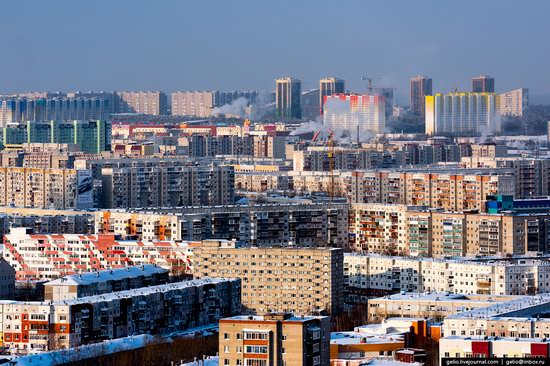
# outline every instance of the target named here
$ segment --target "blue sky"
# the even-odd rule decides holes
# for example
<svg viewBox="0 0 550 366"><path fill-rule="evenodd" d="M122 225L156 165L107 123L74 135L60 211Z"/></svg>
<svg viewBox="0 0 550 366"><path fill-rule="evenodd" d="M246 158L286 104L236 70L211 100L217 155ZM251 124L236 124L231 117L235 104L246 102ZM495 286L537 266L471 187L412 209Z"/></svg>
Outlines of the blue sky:
<svg viewBox="0 0 550 366"><path fill-rule="evenodd" d="M452 88L469 89L471 77L483 73L495 76L497 92L528 86L534 98L550 99L550 29L548 21L550 0L515 1L511 0L404 0L400 1L382 0L229 0L210 1L176 0L95 0L91 1L47 0L2 2L2 42L0 92L35 90L83 90L158 89L166 91L204 89L271 89L277 76L292 75L303 80L305 89L315 87L322 76L333 75L346 78L349 89L360 91L366 86L359 78L365 75L382 77L380 84L396 87L401 100L407 98L409 77L425 73L433 78L434 90L444 92Z"/></svg>

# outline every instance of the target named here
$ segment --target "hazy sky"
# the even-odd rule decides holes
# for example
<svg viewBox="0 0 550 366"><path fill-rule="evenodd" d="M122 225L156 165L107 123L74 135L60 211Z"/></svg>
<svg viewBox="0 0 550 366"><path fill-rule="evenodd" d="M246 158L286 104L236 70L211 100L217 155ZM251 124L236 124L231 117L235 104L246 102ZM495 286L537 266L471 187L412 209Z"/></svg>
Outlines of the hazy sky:
<svg viewBox="0 0 550 366"><path fill-rule="evenodd" d="M381 84L394 87L404 100L408 94L408 78L418 74L426 74L433 78L435 92L444 92L456 85L459 89L470 89L470 77L485 73L495 77L497 91L529 86L532 96L550 97L550 0L401 0L331 0L199 0L62 0L2 1L2 18L0 29L2 35L0 92L36 90L126 90L272 89L276 77L290 75L303 79L303 89L317 87L320 76L331 75L346 78L348 89L359 91L366 87L360 76L382 76Z"/></svg>

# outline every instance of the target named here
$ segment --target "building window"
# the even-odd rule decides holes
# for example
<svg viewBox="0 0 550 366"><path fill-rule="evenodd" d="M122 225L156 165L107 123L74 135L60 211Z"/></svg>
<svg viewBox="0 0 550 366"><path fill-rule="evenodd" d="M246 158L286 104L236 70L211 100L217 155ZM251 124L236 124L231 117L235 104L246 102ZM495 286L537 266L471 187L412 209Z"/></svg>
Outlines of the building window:
<svg viewBox="0 0 550 366"><path fill-rule="evenodd" d="M320 356L315 356L313 359L313 364L315 365L319 365L320 363Z"/></svg>
<svg viewBox="0 0 550 366"><path fill-rule="evenodd" d="M248 332L244 334L244 339L247 340L267 340L267 338L268 334L264 332Z"/></svg>
<svg viewBox="0 0 550 366"><path fill-rule="evenodd" d="M228 333L224 333L224 340L229 340L230 338Z"/></svg>
<svg viewBox="0 0 550 366"><path fill-rule="evenodd" d="M268 347L266 346L246 346L245 349L245 353L263 354L267 354L268 352ZM284 349L283 347L283 352L281 353L284 353Z"/></svg>

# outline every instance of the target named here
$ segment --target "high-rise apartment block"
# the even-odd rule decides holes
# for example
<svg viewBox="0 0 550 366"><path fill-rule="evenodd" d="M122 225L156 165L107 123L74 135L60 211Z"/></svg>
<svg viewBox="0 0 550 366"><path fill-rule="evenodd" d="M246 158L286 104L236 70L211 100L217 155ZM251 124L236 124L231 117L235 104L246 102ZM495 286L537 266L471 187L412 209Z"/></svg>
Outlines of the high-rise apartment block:
<svg viewBox="0 0 550 366"><path fill-rule="evenodd" d="M0 101L0 126L3 127L11 123L21 123L29 121L72 120L106 120L113 111L112 98L110 94L106 93L105 95L91 96L87 97L75 96L71 97L67 96L21 97L8 98Z"/></svg>
<svg viewBox="0 0 550 366"><path fill-rule="evenodd" d="M93 204L93 182L90 171L69 169L49 169L29 168L9 167L0 169L0 205L16 207L47 208L51 209L90 208Z"/></svg>
<svg viewBox="0 0 550 366"><path fill-rule="evenodd" d="M233 242L222 240L209 240L203 242L194 252L193 268L194 278L215 277L242 279L242 304L250 313L263 314L271 312L290 312L303 315L319 313L336 314L341 308L343 283L342 270L343 250L338 248L292 248L274 247L270 248L248 247L239 247Z"/></svg>
<svg viewBox="0 0 550 366"><path fill-rule="evenodd" d="M339 94L330 96L325 98L324 111L324 124L333 130L346 131L354 138L358 134L362 135L367 134L378 134L384 132L386 119L385 114L385 97L377 95L347 95Z"/></svg>
<svg viewBox="0 0 550 366"><path fill-rule="evenodd" d="M227 92L217 91L179 91L171 93L171 114L175 116L185 116L208 117L211 115L214 108L229 105L240 99L245 99L247 104L252 104L256 103L258 95L258 91L239 90Z"/></svg>
<svg viewBox="0 0 550 366"><path fill-rule="evenodd" d="M302 95L301 81L297 79L289 77L276 79L276 116L279 118L294 118L298 119L302 118L301 93Z"/></svg>
<svg viewBox="0 0 550 366"><path fill-rule="evenodd" d="M529 89L525 88L521 88L501 94L500 95L500 111L501 115L506 116L510 116L521 117L529 105Z"/></svg>
<svg viewBox="0 0 550 366"><path fill-rule="evenodd" d="M44 299L47 301L53 301L70 300L78 298L134 289L144 287L165 284L169 282L169 270L150 264L139 266L130 266L123 268L118 268L92 272L88 272L65 276L44 284Z"/></svg>
<svg viewBox="0 0 550 366"><path fill-rule="evenodd" d="M104 151L110 151L111 147L111 122L105 120L73 121L67 121L54 120L50 121L28 121L24 123L10 124L6 125L3 129L3 146L8 147L17 148L26 143L44 143L75 144L80 151L88 153L99 154Z"/></svg>
<svg viewBox="0 0 550 366"><path fill-rule="evenodd" d="M220 319L240 313L240 282L236 280L211 278L202 280L185 281L78 298L52 302L24 302L12 301L0 303L0 311L3 315L0 319L0 330L2 337L0 344L14 354L22 355L76 347L86 344L97 343L105 340L128 337L138 334L165 334L184 331L190 328L217 324Z"/></svg>
<svg viewBox="0 0 550 366"><path fill-rule="evenodd" d="M332 77L328 77L320 80L319 89L319 103L321 110L321 116L324 112L323 107L327 96L331 96L337 94L345 94L345 81L342 79Z"/></svg>
<svg viewBox="0 0 550 366"><path fill-rule="evenodd" d="M160 91L123 91L115 93L115 109L116 113L131 113L157 115L165 115L167 111L167 97L165 93Z"/></svg>
<svg viewBox="0 0 550 366"><path fill-rule="evenodd" d="M460 294L500 295L521 295L550 292L550 285L545 276L550 273L550 263L545 259L518 258L498 260L494 258L480 259L439 259L370 255L344 254L344 274L350 292L363 296L378 294L382 295L401 292L446 292Z"/></svg>
<svg viewBox="0 0 550 366"><path fill-rule="evenodd" d="M481 255L485 256L506 255L525 255L531 253L550 253L550 240L546 234L550 228L550 216L544 213L527 215L523 214L504 213L490 214L471 211L462 212L429 210L424 207L419 207L400 205L360 204L351 204L349 225L350 249L358 252L426 257L457 257Z"/></svg>
<svg viewBox="0 0 550 366"><path fill-rule="evenodd" d="M16 271L17 280L54 280L60 277L79 273L85 271L98 271L137 265L155 264L169 270L176 275L191 272L191 249L187 243L168 240L132 240L112 235L54 234L29 234L28 228L14 228L5 237L5 241L2 256ZM129 234L136 230L136 225L128 229Z"/></svg>
<svg viewBox="0 0 550 366"><path fill-rule="evenodd" d="M432 94L432 79L428 77L424 76L417 76L410 79L410 104L411 112L417 115L421 116L425 116L425 104L426 100L425 97Z"/></svg>
<svg viewBox="0 0 550 366"><path fill-rule="evenodd" d="M150 166L136 162L133 166L112 166L101 169L102 193L100 204L102 208L133 208L214 205L226 205L234 203L234 168L230 166L187 166L183 162L161 166Z"/></svg>
<svg viewBox="0 0 550 366"><path fill-rule="evenodd" d="M321 106L319 102L320 98L319 95L321 90L317 89L308 89L310 90L303 91L301 96L302 114L302 118L305 120L315 121L320 115L320 110Z"/></svg>
<svg viewBox="0 0 550 366"><path fill-rule="evenodd" d="M447 94L436 94L432 96L426 96L426 107L425 128L426 134L431 136L438 135L461 135L492 134L500 132L501 127L500 108L500 101L499 96L493 93L479 92L481 93L469 93L456 92Z"/></svg>
<svg viewBox="0 0 550 366"><path fill-rule="evenodd" d="M279 246L310 247L326 246L339 247L347 245L348 205L344 203L326 203L303 204L291 203L236 205L196 207L158 208L159 212L151 212L150 207L139 210L95 212L95 231L100 234L131 235L143 240L199 241L207 239L223 238L238 241L246 245L251 245L260 247Z"/></svg>
<svg viewBox="0 0 550 366"><path fill-rule="evenodd" d="M495 89L494 78L492 78L486 75L480 75L480 76L472 78L472 92L475 93L494 93Z"/></svg>
<svg viewBox="0 0 550 366"><path fill-rule="evenodd" d="M330 318L325 316L303 316L299 317L286 313L270 313L259 316L248 316L244 315L221 319L219 323L219 365L227 365L236 366L240 365L261 366L294 365L307 365L330 366Z"/></svg>
<svg viewBox="0 0 550 366"><path fill-rule="evenodd" d="M171 93L171 113L175 116L186 116L209 117L211 114L212 110L216 105L216 92L212 91L180 91Z"/></svg>

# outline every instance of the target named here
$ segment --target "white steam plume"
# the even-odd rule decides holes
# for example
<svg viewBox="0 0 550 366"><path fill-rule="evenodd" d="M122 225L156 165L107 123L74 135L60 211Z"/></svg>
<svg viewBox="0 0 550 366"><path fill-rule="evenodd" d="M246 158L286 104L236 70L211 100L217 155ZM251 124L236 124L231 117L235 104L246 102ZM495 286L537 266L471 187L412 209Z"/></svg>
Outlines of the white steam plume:
<svg viewBox="0 0 550 366"><path fill-rule="evenodd" d="M227 104L220 107L212 108L212 115L221 115L219 114L227 115L231 115L238 116L241 118L249 118L247 111L248 101L245 97L240 97L237 99L232 101L231 104Z"/></svg>

